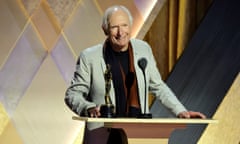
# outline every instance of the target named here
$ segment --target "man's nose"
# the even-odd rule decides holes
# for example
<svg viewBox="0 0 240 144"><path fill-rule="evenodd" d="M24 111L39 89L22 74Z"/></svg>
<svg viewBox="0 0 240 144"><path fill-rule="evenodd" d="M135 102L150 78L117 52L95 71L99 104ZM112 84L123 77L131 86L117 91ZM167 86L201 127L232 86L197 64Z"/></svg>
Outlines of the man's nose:
<svg viewBox="0 0 240 144"><path fill-rule="evenodd" d="M118 35L122 35L123 31L123 28L120 26L118 29Z"/></svg>

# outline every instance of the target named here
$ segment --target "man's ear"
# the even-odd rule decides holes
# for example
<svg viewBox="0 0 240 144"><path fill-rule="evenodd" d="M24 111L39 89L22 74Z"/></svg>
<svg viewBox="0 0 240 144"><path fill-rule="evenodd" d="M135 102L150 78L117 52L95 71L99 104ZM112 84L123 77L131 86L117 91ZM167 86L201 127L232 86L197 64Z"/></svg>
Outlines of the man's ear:
<svg viewBox="0 0 240 144"><path fill-rule="evenodd" d="M107 30L102 27L103 30L105 35L108 36L109 33L108 30Z"/></svg>

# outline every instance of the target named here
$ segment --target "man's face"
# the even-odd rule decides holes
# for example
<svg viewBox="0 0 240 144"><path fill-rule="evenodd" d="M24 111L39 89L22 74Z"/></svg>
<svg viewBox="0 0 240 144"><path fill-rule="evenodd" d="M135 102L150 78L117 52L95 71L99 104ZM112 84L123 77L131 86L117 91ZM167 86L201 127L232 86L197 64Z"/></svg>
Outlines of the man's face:
<svg viewBox="0 0 240 144"><path fill-rule="evenodd" d="M118 10L114 12L113 13L109 19L109 34L108 34L110 42L111 42L112 46L115 51L123 51L127 50L129 41L130 41L131 28L129 18L127 14L124 11Z"/></svg>

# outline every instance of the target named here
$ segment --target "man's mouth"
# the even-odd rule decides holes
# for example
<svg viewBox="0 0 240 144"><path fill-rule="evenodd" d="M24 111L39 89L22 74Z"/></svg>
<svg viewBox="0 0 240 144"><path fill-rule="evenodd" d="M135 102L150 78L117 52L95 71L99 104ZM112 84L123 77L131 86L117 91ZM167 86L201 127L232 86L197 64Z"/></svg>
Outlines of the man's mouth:
<svg viewBox="0 0 240 144"><path fill-rule="evenodd" d="M117 39L115 40L121 40L125 39L125 37L120 36L115 38Z"/></svg>

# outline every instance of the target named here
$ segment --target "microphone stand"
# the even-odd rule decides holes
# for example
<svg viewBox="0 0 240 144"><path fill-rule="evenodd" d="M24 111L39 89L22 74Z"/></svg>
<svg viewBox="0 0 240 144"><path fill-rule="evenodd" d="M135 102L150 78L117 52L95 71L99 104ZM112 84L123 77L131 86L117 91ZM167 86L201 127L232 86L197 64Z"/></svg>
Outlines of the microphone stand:
<svg viewBox="0 0 240 144"><path fill-rule="evenodd" d="M138 118L144 118L148 119L152 118L152 114L150 113L146 113L146 108L147 104L146 101L147 103L146 97L147 99L147 89L146 82L145 69L147 64L147 60L144 58L143 58L139 60L138 63L138 64L142 71L144 76L145 91L144 104L144 113L139 114L137 117Z"/></svg>

